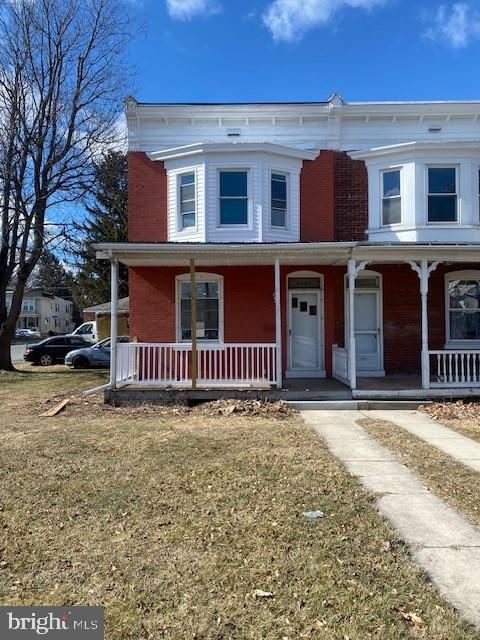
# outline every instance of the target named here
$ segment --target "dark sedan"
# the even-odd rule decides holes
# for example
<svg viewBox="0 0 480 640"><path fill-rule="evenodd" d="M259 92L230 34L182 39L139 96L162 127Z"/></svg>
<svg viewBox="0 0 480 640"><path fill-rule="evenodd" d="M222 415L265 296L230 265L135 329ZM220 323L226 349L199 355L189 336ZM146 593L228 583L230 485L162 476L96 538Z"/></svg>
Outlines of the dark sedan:
<svg viewBox="0 0 480 640"><path fill-rule="evenodd" d="M43 366L48 366L58 362L64 362L65 357L70 351L84 347L90 344L82 338L74 336L59 336L45 339L40 342L27 346L24 355L24 360L35 364L39 364Z"/></svg>

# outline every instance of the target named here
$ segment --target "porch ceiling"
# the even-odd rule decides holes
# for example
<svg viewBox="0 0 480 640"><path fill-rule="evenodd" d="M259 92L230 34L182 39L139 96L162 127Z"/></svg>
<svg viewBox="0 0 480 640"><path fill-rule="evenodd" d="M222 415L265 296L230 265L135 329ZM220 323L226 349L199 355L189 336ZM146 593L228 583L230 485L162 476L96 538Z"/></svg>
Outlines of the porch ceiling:
<svg viewBox="0 0 480 640"><path fill-rule="evenodd" d="M407 243L389 244L376 244L349 242L323 242L319 243L246 243L239 244L221 243L198 244L194 243L105 243L94 245L98 259L112 259L129 266L188 266L190 259L194 258L198 266L272 265L278 256L281 264L308 265L346 265L350 257L362 261L388 263L400 263L410 260L420 260L424 259L443 262L480 262L480 244L411 244Z"/></svg>

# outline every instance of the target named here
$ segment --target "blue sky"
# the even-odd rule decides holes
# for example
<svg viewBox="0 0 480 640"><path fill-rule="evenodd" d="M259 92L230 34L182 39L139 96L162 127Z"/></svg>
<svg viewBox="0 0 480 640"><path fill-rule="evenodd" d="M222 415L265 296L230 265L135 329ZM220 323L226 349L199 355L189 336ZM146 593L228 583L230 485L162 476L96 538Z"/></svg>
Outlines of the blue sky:
<svg viewBox="0 0 480 640"><path fill-rule="evenodd" d="M131 7L145 26L145 32L136 37L132 52L137 81L132 93L141 101L175 102L218 101L322 101L336 90L347 100L395 100L480 99L480 0L453 2L433 0L129 0Z"/></svg>

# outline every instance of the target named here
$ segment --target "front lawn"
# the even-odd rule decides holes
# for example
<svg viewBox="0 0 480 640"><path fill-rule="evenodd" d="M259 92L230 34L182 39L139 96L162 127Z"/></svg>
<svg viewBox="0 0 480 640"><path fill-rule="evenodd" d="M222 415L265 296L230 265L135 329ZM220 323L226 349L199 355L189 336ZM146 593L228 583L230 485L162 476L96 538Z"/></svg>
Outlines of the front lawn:
<svg viewBox="0 0 480 640"><path fill-rule="evenodd" d="M422 638L448 640L480 638L480 634L467 626L418 572L359 486L328 453L321 440L297 417L279 419L236 416L212 417L199 410L176 408L111 408L77 395L56 418L40 418L47 398L68 396L75 388L101 385L105 374L29 369L20 374L0 374L0 532L0 603L5 604L102 604L106 607L107 639L231 639L274 640L307 638L349 640ZM322 509L325 517L309 521L301 512Z"/></svg>

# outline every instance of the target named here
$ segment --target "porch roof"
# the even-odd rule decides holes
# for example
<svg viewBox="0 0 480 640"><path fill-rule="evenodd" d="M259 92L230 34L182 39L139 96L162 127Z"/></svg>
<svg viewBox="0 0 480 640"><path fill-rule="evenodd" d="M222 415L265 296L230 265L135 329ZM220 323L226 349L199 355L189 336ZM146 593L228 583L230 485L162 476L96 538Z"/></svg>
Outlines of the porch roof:
<svg viewBox="0 0 480 640"><path fill-rule="evenodd" d="M187 266L191 258L195 259L198 266L209 266L262 265L273 264L277 256L281 264L310 265L346 265L350 257L362 261L392 263L424 259L443 262L480 262L480 243L457 244L413 243L378 244L363 242L277 243L180 243L173 242L155 243L141 243L103 243L94 245L98 259L109 259L131 266Z"/></svg>

